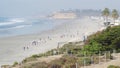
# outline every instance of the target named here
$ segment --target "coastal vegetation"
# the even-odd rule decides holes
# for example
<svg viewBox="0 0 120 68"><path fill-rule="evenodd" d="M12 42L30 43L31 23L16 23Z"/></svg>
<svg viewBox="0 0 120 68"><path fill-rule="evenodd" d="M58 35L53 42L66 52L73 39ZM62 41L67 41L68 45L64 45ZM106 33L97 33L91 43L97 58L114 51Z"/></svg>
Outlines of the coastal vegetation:
<svg viewBox="0 0 120 68"><path fill-rule="evenodd" d="M102 16L105 17L105 20L108 21L108 17L110 14L110 12L108 8L105 8L102 12Z"/></svg>
<svg viewBox="0 0 120 68"><path fill-rule="evenodd" d="M120 66L117 66L111 65L106 68L120 68Z"/></svg>
<svg viewBox="0 0 120 68"><path fill-rule="evenodd" d="M112 10L112 12L110 12L109 8L105 8L102 12L102 16L103 16L105 21L108 22L108 17L112 17L114 21L115 24L115 19L116 21L119 17L119 14L117 10L115 9Z"/></svg>
<svg viewBox="0 0 120 68"><path fill-rule="evenodd" d="M114 24L115 22L115 20L118 19L119 15L117 10L115 8L112 12L112 17L114 20Z"/></svg>

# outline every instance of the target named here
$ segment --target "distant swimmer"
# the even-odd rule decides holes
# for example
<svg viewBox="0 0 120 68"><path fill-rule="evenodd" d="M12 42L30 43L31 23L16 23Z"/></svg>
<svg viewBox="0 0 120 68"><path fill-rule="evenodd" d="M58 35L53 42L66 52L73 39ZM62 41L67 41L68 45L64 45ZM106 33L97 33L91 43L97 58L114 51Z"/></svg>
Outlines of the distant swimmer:
<svg viewBox="0 0 120 68"><path fill-rule="evenodd" d="M23 47L24 52L25 51L25 47Z"/></svg>
<svg viewBox="0 0 120 68"><path fill-rule="evenodd" d="M84 35L83 37L83 42L87 41L86 40L86 37Z"/></svg>
<svg viewBox="0 0 120 68"><path fill-rule="evenodd" d="M37 41L33 41L32 44L33 45L37 45Z"/></svg>

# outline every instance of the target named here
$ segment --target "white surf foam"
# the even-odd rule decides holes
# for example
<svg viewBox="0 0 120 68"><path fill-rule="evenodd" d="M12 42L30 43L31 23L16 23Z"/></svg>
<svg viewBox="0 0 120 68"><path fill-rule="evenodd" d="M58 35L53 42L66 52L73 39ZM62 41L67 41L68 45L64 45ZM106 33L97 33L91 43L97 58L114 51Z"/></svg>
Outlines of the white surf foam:
<svg viewBox="0 0 120 68"><path fill-rule="evenodd" d="M18 26L12 27L12 29L17 28L22 28L31 26L33 25L20 25Z"/></svg>
<svg viewBox="0 0 120 68"><path fill-rule="evenodd" d="M1 26L9 25L19 23L25 22L25 20L23 19L12 19L7 22L1 22L0 25Z"/></svg>

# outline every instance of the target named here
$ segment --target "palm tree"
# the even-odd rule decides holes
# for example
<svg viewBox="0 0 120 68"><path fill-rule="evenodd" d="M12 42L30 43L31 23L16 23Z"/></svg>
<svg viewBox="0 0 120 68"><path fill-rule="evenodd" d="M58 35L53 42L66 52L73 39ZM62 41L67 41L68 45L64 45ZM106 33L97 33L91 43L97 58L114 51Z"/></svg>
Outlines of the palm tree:
<svg viewBox="0 0 120 68"><path fill-rule="evenodd" d="M106 22L108 21L108 17L110 14L110 12L108 8L105 8L102 12L102 16L106 17L103 19L107 21Z"/></svg>
<svg viewBox="0 0 120 68"><path fill-rule="evenodd" d="M114 21L115 24L115 20L118 19L119 15L117 10L115 9L113 9L112 13L112 17Z"/></svg>

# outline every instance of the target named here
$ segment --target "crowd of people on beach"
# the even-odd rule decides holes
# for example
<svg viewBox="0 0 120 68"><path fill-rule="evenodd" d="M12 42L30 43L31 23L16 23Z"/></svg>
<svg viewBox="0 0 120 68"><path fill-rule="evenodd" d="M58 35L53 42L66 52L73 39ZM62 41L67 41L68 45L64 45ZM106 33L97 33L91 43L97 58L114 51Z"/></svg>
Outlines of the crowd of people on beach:
<svg viewBox="0 0 120 68"><path fill-rule="evenodd" d="M57 42L55 38L59 38L57 39L61 42L62 39L62 42L67 42L65 43L69 42L69 40L76 38L84 38L83 39L83 43L87 38L87 34L86 36L84 32L82 35L82 37L81 36L79 32L78 31L74 34L72 34L66 33L68 34L63 34L56 36L53 35L44 37L45 38L41 37L36 40L31 41L29 46L27 45L24 46L23 49L25 51L30 49L30 46L36 47L42 45L46 44L51 41L53 40L54 43L58 43L58 45L60 45L58 41ZM56 47L58 47L57 44ZM63 41L64 40L66 41Z"/></svg>

